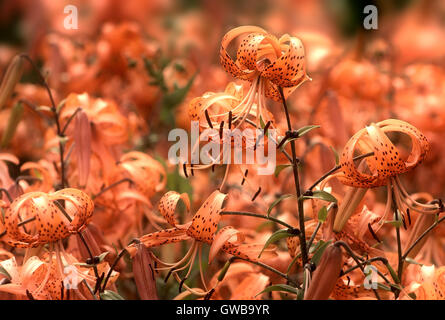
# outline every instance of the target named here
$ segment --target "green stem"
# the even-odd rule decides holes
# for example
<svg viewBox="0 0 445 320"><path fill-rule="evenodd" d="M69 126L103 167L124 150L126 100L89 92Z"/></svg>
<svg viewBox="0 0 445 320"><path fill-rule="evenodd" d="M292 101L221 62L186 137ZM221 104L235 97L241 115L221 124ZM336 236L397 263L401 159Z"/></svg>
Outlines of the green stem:
<svg viewBox="0 0 445 320"><path fill-rule="evenodd" d="M296 155L296 151L295 140L290 141L292 154L292 165L295 187L296 191L296 195L298 199L298 212L300 235L300 248L302 256L302 265L306 265L308 261L308 255L306 239L305 226L305 221L304 210L303 199L301 199L301 192L298 166L299 160ZM290 131L292 131L292 125L290 120L290 116L283 90L281 87L278 87L281 97L286 118L288 129Z"/></svg>

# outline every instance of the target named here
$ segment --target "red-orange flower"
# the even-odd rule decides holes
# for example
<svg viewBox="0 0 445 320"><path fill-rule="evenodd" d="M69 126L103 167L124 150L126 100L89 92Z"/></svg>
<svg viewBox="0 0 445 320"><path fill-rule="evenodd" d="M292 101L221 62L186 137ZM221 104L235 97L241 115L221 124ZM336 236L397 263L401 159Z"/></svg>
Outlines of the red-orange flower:
<svg viewBox="0 0 445 320"><path fill-rule="evenodd" d="M7 236L6 242L11 245L17 247L35 247L39 245L60 240L69 236L70 234L79 232L84 228L91 218L94 210L94 203L85 193L79 190L71 188L67 188L52 193L36 192L32 192L24 194L14 200L4 214L3 221ZM63 213L61 205L56 205L56 201L63 201L66 206ZM20 228L20 222L27 220L26 228Z"/></svg>
<svg viewBox="0 0 445 320"><path fill-rule="evenodd" d="M289 94L297 87L305 81L311 79L307 75L305 69L305 56L303 44L298 38L290 36L286 34L279 39L269 33L261 28L253 26L243 26L233 29L226 34L221 42L220 53L220 59L224 69L238 79L251 81L253 83L259 80L264 81L263 92L266 96L280 102L281 98L277 87L283 87L287 88L286 93ZM237 50L237 57L235 62L230 56L227 50L229 45L234 39L245 35Z"/></svg>

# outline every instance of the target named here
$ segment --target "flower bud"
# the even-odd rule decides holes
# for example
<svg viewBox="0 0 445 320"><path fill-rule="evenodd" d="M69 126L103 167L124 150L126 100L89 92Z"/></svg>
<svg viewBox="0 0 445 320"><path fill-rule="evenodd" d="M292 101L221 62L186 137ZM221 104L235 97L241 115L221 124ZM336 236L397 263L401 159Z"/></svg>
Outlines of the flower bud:
<svg viewBox="0 0 445 320"><path fill-rule="evenodd" d="M338 211L335 217L333 228L333 232L340 232L350 217L355 211L362 200L368 189L366 188L362 188L350 187L345 196L338 209Z"/></svg>
<svg viewBox="0 0 445 320"><path fill-rule="evenodd" d="M90 169L90 160L92 151L91 148L91 142L92 136L91 132L90 123L87 114L82 110L77 113L75 121L75 128L74 139L77 157L77 161L79 176L79 185L84 187L87 183Z"/></svg>
<svg viewBox="0 0 445 320"><path fill-rule="evenodd" d="M13 59L8 68L3 78L0 88L0 110L2 109L12 94L14 89L16 85L20 80L23 73L24 60L22 56L18 55L13 58Z"/></svg>
<svg viewBox="0 0 445 320"><path fill-rule="evenodd" d="M85 241L88 246L88 250L85 245L79 236L76 236L77 244L81 258L85 260L90 258L90 251L93 256L99 256L102 252L100 248L100 244L102 243L102 236L95 226L90 223L82 232L83 237Z"/></svg>
<svg viewBox="0 0 445 320"><path fill-rule="evenodd" d="M313 274L312 279L304 297L305 300L327 300L332 292L339 277L343 263L342 251L340 247L335 245L329 245L324 252L317 268Z"/></svg>
<svg viewBox="0 0 445 320"><path fill-rule="evenodd" d="M133 258L133 272L135 281L139 295L142 300L158 300L157 292L156 287L156 281L154 275L154 270L152 258L151 258L149 249L145 247L141 242L136 245L137 250L135 255Z"/></svg>

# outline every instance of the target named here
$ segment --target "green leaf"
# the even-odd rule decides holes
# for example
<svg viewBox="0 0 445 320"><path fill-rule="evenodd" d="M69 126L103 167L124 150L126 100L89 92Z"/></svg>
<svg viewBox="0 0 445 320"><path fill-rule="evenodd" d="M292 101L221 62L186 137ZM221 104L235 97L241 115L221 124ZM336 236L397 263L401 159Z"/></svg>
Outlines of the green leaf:
<svg viewBox="0 0 445 320"><path fill-rule="evenodd" d="M295 234L291 233L289 229L282 229L273 233L266 242L263 248L259 254L258 257L259 259L265 249L271 244L276 242L281 239L291 237L296 236Z"/></svg>
<svg viewBox="0 0 445 320"><path fill-rule="evenodd" d="M99 263L101 263L109 253L110 252L104 252L98 256L99 260Z"/></svg>
<svg viewBox="0 0 445 320"><path fill-rule="evenodd" d="M125 300L124 298L117 293L113 291L109 290L106 290L102 293L100 293L100 296L102 300Z"/></svg>
<svg viewBox="0 0 445 320"><path fill-rule="evenodd" d="M217 279L218 281L222 281L224 278L231 265L231 260L228 260L224 266L221 270L219 274Z"/></svg>
<svg viewBox="0 0 445 320"><path fill-rule="evenodd" d="M392 225L397 228L399 228L403 226L403 222L401 221L396 220L392 220L390 221L386 221L383 223L387 223Z"/></svg>
<svg viewBox="0 0 445 320"><path fill-rule="evenodd" d="M262 129L264 129L266 124L264 122L261 116L260 117L260 125Z"/></svg>
<svg viewBox="0 0 445 320"><path fill-rule="evenodd" d="M322 223L324 223L326 221L328 213L327 208L324 206L319 210L318 215L318 220Z"/></svg>
<svg viewBox="0 0 445 320"><path fill-rule="evenodd" d="M6 269L1 265L0 266L0 274L2 274L8 278L10 280L12 279L10 275Z"/></svg>
<svg viewBox="0 0 445 320"><path fill-rule="evenodd" d="M283 151L289 142L290 143L292 141L299 139L297 138L289 138L291 139L286 140L284 144L280 147L280 150ZM284 140L284 137L283 138Z"/></svg>
<svg viewBox="0 0 445 320"><path fill-rule="evenodd" d="M313 129L320 128L320 126L318 125L310 125L301 128L297 130L298 136L299 137L301 137L313 130Z"/></svg>
<svg viewBox="0 0 445 320"><path fill-rule="evenodd" d="M302 198L303 200L310 199L318 199L330 202L337 202L337 200L334 196L327 192L326 191L316 190L317 191L313 191L311 195L303 195Z"/></svg>
<svg viewBox="0 0 445 320"><path fill-rule="evenodd" d="M400 283L400 280L397 274L394 269L393 269L389 263L385 264L386 267L390 273L391 276L396 283Z"/></svg>
<svg viewBox="0 0 445 320"><path fill-rule="evenodd" d="M181 88L177 88L177 89L170 93L165 94L163 100L163 106L164 108L173 109L181 103L184 99L191 87L196 76L196 74L194 74L190 79L185 86Z"/></svg>
<svg viewBox="0 0 445 320"><path fill-rule="evenodd" d="M406 259L405 257L405 260L407 263L414 264L418 265L423 266L423 264L418 262L411 258L407 257Z"/></svg>
<svg viewBox="0 0 445 320"><path fill-rule="evenodd" d="M269 216L271 211L272 211L275 206L276 206L282 201L287 198L291 197L295 197L295 195L290 194L286 194L281 196L272 203L268 209L267 214L267 216Z"/></svg>
<svg viewBox="0 0 445 320"><path fill-rule="evenodd" d="M255 296L257 296L264 293L275 291L286 292L294 294L298 294L298 289L288 285L284 284L275 284L277 285L273 285L266 288L262 291Z"/></svg>
<svg viewBox="0 0 445 320"><path fill-rule="evenodd" d="M276 166L275 171L274 173L275 177L279 177L278 176L282 170L292 166L293 165L287 164L282 164L284 165L280 165Z"/></svg>
<svg viewBox="0 0 445 320"><path fill-rule="evenodd" d="M339 155L337 151L331 146L330 147L330 148L334 154L335 158L335 163L337 167L339 164Z"/></svg>
<svg viewBox="0 0 445 320"><path fill-rule="evenodd" d="M391 287L389 286L387 286L381 283L377 283L377 287L380 289L387 291L391 291Z"/></svg>
<svg viewBox="0 0 445 320"><path fill-rule="evenodd" d="M311 261L317 265L318 265L323 254L325 250L330 244L333 241L331 240L330 240L326 242L322 240L320 240L317 244L317 246L315 250L315 252L311 260Z"/></svg>
<svg viewBox="0 0 445 320"><path fill-rule="evenodd" d="M290 271L292 267L296 262L301 255L301 252L297 254L293 259L289 265L287 269L286 273L287 275Z"/></svg>

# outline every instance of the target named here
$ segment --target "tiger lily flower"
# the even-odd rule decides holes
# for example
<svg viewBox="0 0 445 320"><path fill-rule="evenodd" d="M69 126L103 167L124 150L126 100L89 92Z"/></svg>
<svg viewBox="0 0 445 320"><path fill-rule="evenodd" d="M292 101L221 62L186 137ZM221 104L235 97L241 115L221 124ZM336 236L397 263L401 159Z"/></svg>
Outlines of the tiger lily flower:
<svg viewBox="0 0 445 320"><path fill-rule="evenodd" d="M436 269L434 265L428 266L424 264L421 268L420 273L418 281L411 283L407 289L407 291L415 294L415 300L443 300L445 296L445 280L444 275L445 271L445 267L440 267ZM407 295L400 299L413 299Z"/></svg>
<svg viewBox="0 0 445 320"><path fill-rule="evenodd" d="M130 179L135 185L137 190L141 192L145 196L149 198L157 192L161 191L165 186L167 181L166 172L162 164L143 152L133 151L122 155L118 163L118 171L122 176Z"/></svg>
<svg viewBox="0 0 445 320"><path fill-rule="evenodd" d="M406 122L394 119L388 119L371 125L359 131L349 140L344 149L340 162L342 172L337 177L343 184L352 187L347 193L340 207L334 222L334 231L339 233L369 188L387 185L387 200L385 212L380 221L380 226L382 226L386 217L391 211L393 197L399 211L404 215L409 214L409 210L427 214L437 214L442 209L436 204L424 204L417 201L407 193L400 180L399 175L411 170L423 161L427 154L429 147L427 139L418 129ZM411 139L412 147L409 153L405 156L402 148L395 146L387 135L393 132L406 135ZM361 155L369 154L357 168L353 159L356 154L356 150Z"/></svg>
<svg viewBox="0 0 445 320"><path fill-rule="evenodd" d="M278 86L286 88L286 94L289 94L305 81L310 79L307 75L305 69L305 54L303 45L300 39L285 34L279 39L278 39L261 28L253 26L242 26L234 29L225 34L221 43L220 52L220 60L222 65L226 71L238 79L250 81L253 86L258 85L258 95L263 97L266 96L277 101L281 101L281 97L278 90ZM237 59L234 61L230 56L227 50L231 42L235 39L245 35L237 51Z"/></svg>
<svg viewBox="0 0 445 320"><path fill-rule="evenodd" d="M200 263L200 271L201 279L207 292L193 290L183 283L186 278L190 275L196 256L199 255L200 262L202 258L202 247L204 243L211 244L217 229L220 216L224 201L227 195L216 190L206 200L192 218L192 221L185 224L178 224L175 213L179 200L182 200L188 210L190 210L190 202L187 194L180 194L174 191L167 192L161 199L159 205L159 210L161 214L165 219L173 228L161 230L156 232L147 234L137 240L147 248L188 240L192 240L192 244L185 256L175 263L171 263L165 262L154 256L154 260L161 266L155 270L162 271L167 271L173 275L186 289L200 296L204 296L208 292L204 278L202 267L202 263ZM127 249L132 257L136 254L138 245L134 244L130 244ZM189 267L184 280L180 279L178 272Z"/></svg>
<svg viewBox="0 0 445 320"><path fill-rule="evenodd" d="M43 254L43 257L31 256L24 262L22 266L17 265L15 257L0 262L0 266L6 271L7 275L6 281L0 285L0 292L12 294L18 298L22 298L32 296L33 299L44 300L59 300L72 298L82 300L91 299L90 293L82 282L86 281L90 286L95 284L95 276L91 275L91 268L82 267L72 255L65 252L62 256L58 257L49 252ZM109 266L105 261L97 265L100 272L109 272ZM117 278L118 273L113 271L110 278L108 287L112 286Z"/></svg>
<svg viewBox="0 0 445 320"><path fill-rule="evenodd" d="M90 220L92 216L94 208L94 203L85 193L79 190L71 188L67 188L52 193L36 192L30 192L22 195L15 199L6 210L2 221L6 231L7 238L6 242L11 246L23 248L36 247L43 244L56 242L68 237L71 234L80 232L87 224ZM61 207L57 206L56 201L65 201L65 212L61 212ZM28 219L26 228L21 229L19 223Z"/></svg>
<svg viewBox="0 0 445 320"><path fill-rule="evenodd" d="M142 235L142 221L144 216L149 220L150 224L158 230L162 229L158 223L165 223L165 220L157 215L152 211L151 197L164 188L167 180L165 168L160 163L148 155L142 152L132 151L122 155L109 179L108 187L109 191L105 192L100 191L95 199L101 213L109 213L112 217L101 217L97 220L102 225L110 222L113 225L117 224L120 233L126 231L118 221L123 217L116 217L116 211L125 214L124 220L131 225L136 225L138 231L138 235ZM126 182L127 179L130 183L129 185L120 182Z"/></svg>
<svg viewBox="0 0 445 320"><path fill-rule="evenodd" d="M241 26L226 33L222 40L220 50L220 63L226 71L236 78L249 81L251 85L245 97L241 86L230 82L224 93L206 93L203 97L195 98L190 104L189 113L192 119L198 120L213 106L214 113L206 115L210 127L217 126L231 114L231 118L227 125L233 124L238 128L250 116L254 116L258 128L260 124L260 117L264 121L271 116L266 108L265 98L268 97L277 101L282 101L277 87L287 88L285 94L289 94L309 78L305 70L305 56L303 44L298 38L285 35L278 39L261 28L253 26ZM227 51L228 47L234 39L245 36L238 47L236 62L231 58Z"/></svg>
<svg viewBox="0 0 445 320"><path fill-rule="evenodd" d="M297 38L284 35L279 39L267 33L264 29L253 26L242 26L229 31L222 39L220 51L220 61L226 71L240 80L248 80L251 84L246 95L243 94L243 86L232 83L228 85L224 93L207 93L202 96L192 100L189 107L190 119L199 121L200 129L219 128L220 133L214 132L211 138L221 140L233 138L222 134L225 124L228 130L241 128L246 122L259 130L263 123L265 132L269 128L276 129L273 115L266 109L266 97L281 102L280 88L285 88L284 93L286 97L296 88L308 79L305 69L305 54L302 42ZM234 61L227 52L228 47L234 39L245 36L237 49L237 59ZM222 156L222 151L211 164L201 165L186 165L192 169L206 169L220 163ZM230 166L228 164L220 190L224 184ZM256 148L256 144L245 148ZM195 149L197 145L191 147Z"/></svg>

